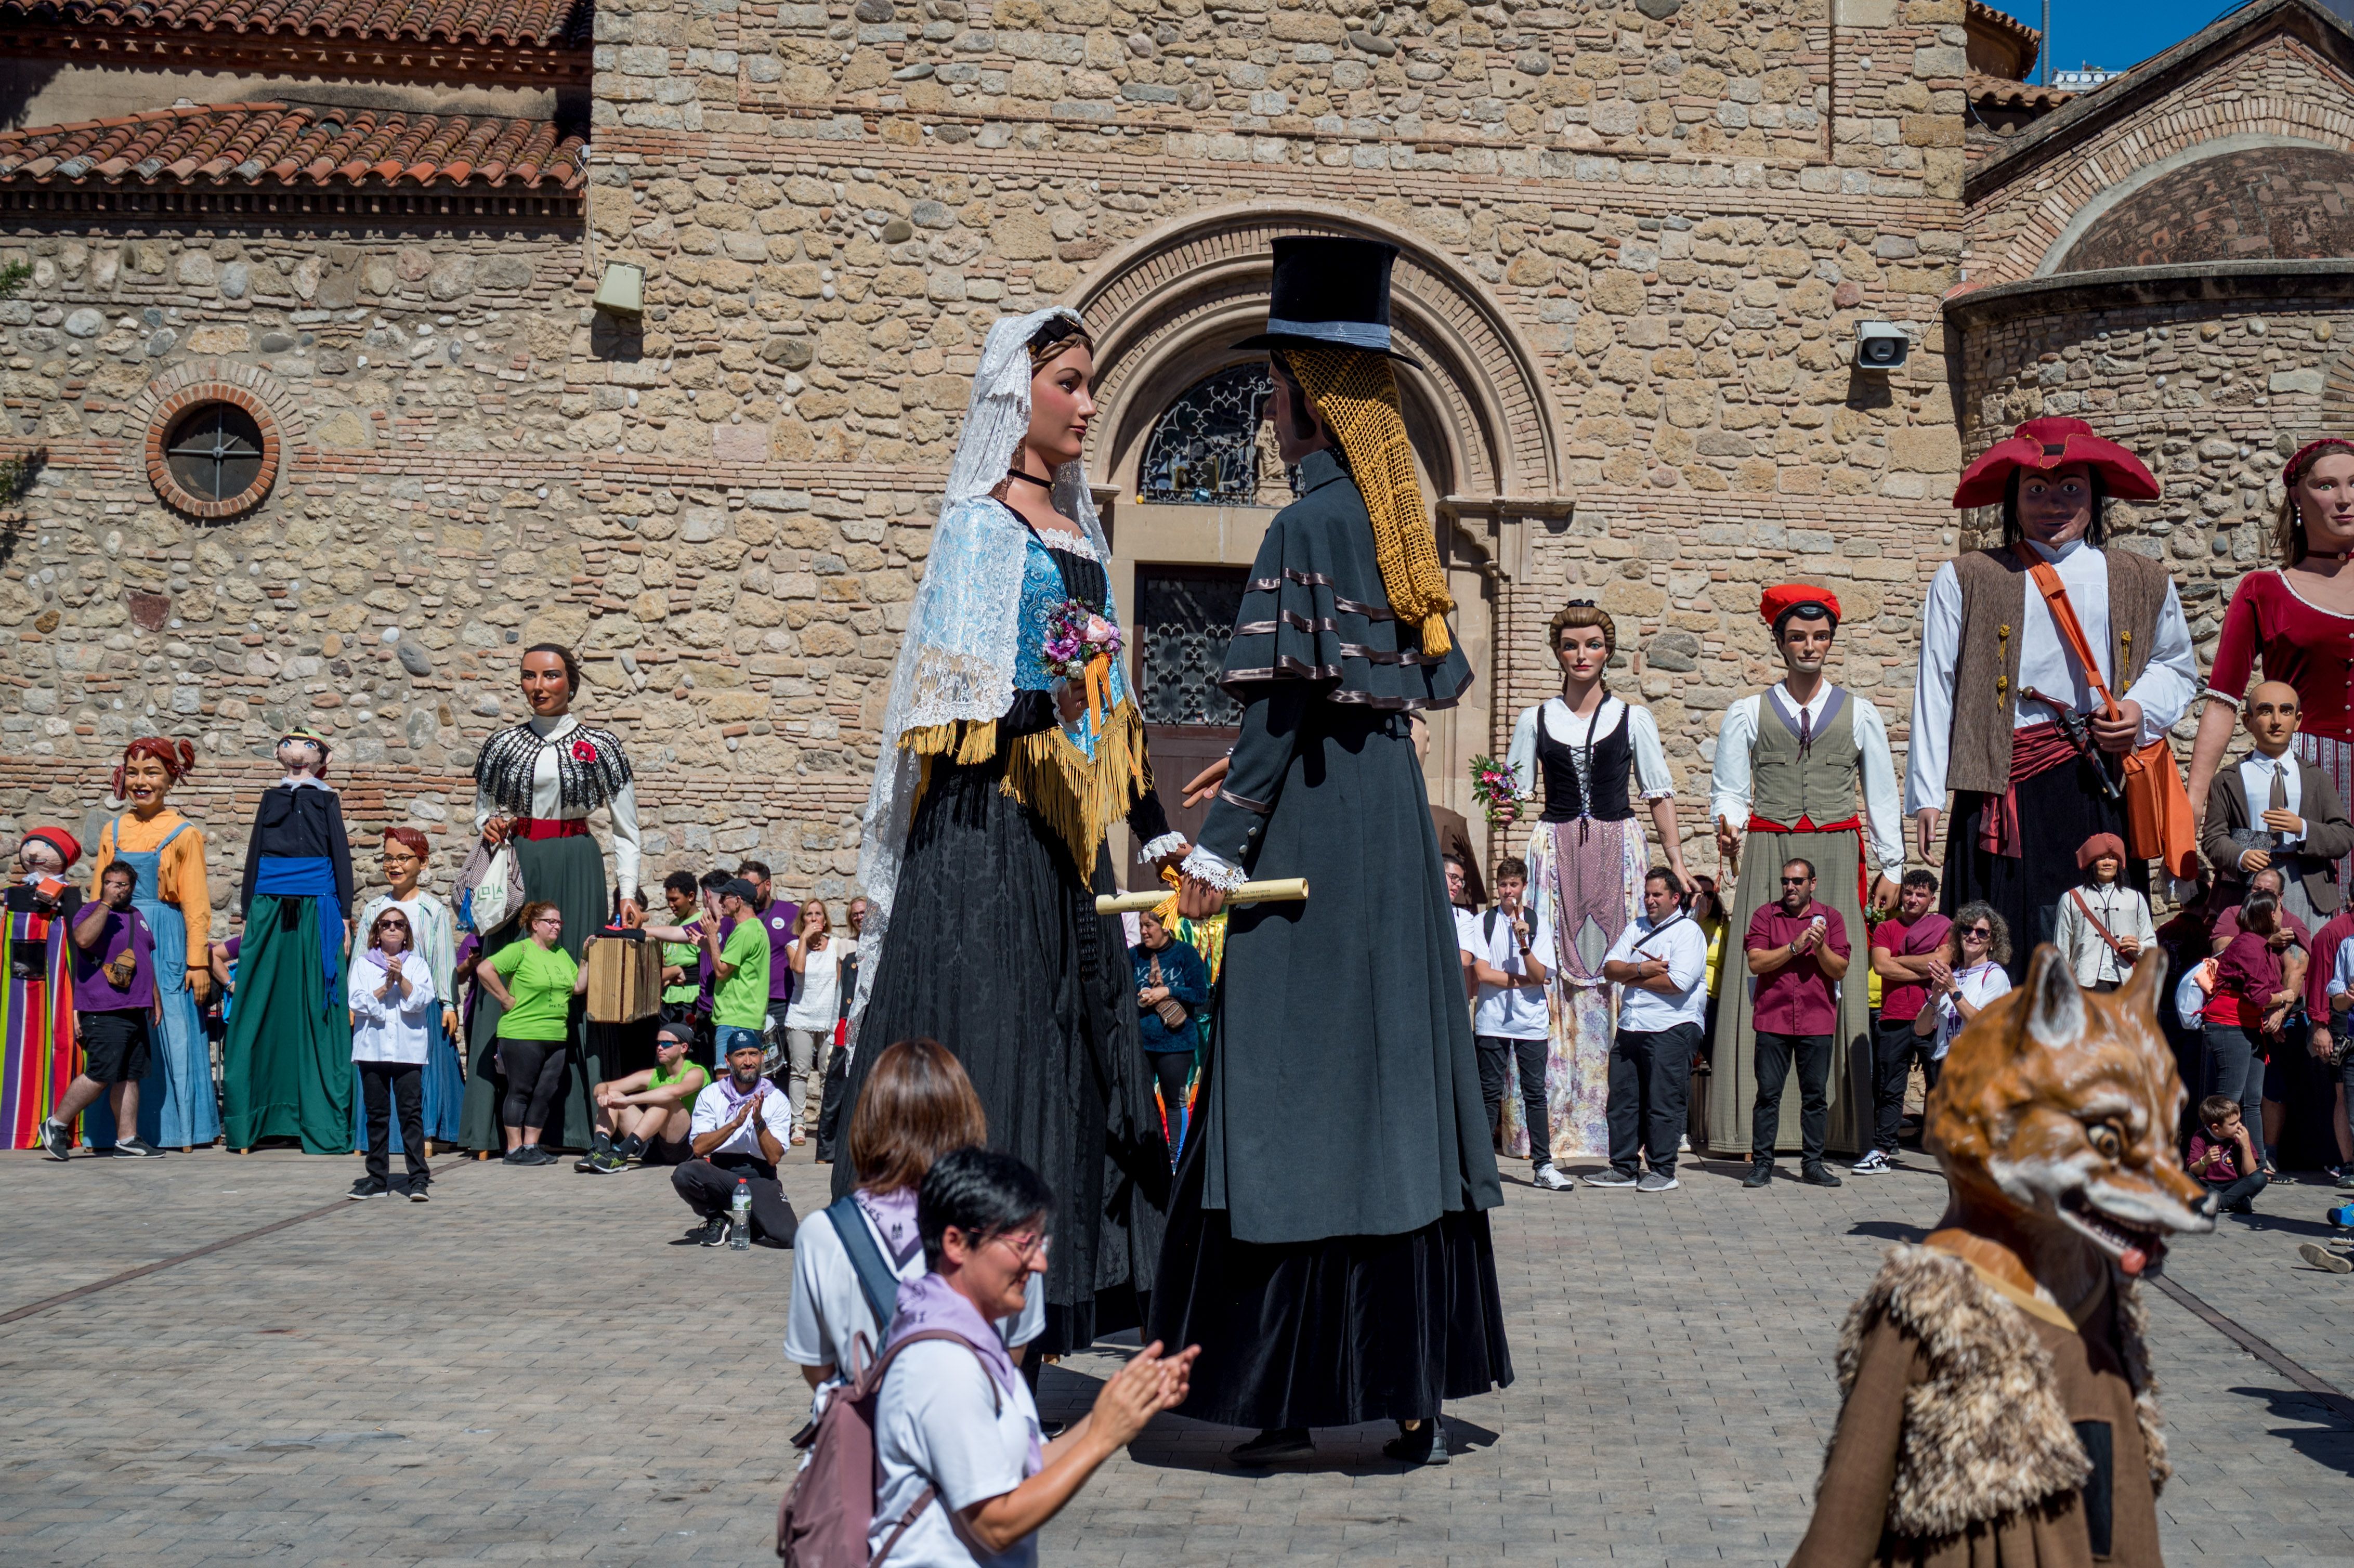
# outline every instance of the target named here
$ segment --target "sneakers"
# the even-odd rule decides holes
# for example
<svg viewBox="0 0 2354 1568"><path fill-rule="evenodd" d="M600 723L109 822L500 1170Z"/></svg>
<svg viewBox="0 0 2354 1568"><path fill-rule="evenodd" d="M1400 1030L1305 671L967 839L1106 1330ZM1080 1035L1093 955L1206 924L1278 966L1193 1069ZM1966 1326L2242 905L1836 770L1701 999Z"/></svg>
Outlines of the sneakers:
<svg viewBox="0 0 2354 1568"><path fill-rule="evenodd" d="M39 1128L39 1141L45 1156L53 1160L63 1161L69 1159L71 1147L71 1132L67 1126L53 1119L43 1119Z"/></svg>
<svg viewBox="0 0 2354 1568"><path fill-rule="evenodd" d="M1532 1179L1534 1185L1552 1191L1569 1191L1574 1184L1571 1179L1560 1172L1555 1166L1549 1162L1535 1167Z"/></svg>
<svg viewBox="0 0 2354 1568"><path fill-rule="evenodd" d="M1850 1174L1859 1176L1889 1173L1896 1168L1882 1151L1873 1148L1850 1167Z"/></svg>
<svg viewBox="0 0 2354 1568"><path fill-rule="evenodd" d="M406 1195L411 1203L421 1203L429 1201L428 1184L420 1181L411 1183L407 1189Z"/></svg>
<svg viewBox="0 0 2354 1568"><path fill-rule="evenodd" d="M137 1158L162 1157L162 1150L134 1137L118 1140L114 1147L114 1152L122 1156Z"/></svg>
<svg viewBox="0 0 2354 1568"><path fill-rule="evenodd" d="M2321 1270L2340 1275L2354 1274L2354 1261L2328 1251L2321 1245L2312 1243L2303 1243L2298 1247L2299 1254L2306 1263Z"/></svg>
<svg viewBox="0 0 2354 1568"><path fill-rule="evenodd" d="M389 1191L388 1184L370 1178L363 1178L355 1183L346 1195L349 1200L361 1201L387 1195Z"/></svg>
<svg viewBox="0 0 2354 1568"><path fill-rule="evenodd" d="M642 1138L633 1134L613 1145L616 1168L622 1166L634 1166L642 1163L646 1145Z"/></svg>
<svg viewBox="0 0 2354 1568"><path fill-rule="evenodd" d="M503 1163L519 1166L540 1166L557 1163L559 1158L537 1144L524 1144L509 1151L503 1158Z"/></svg>
<svg viewBox="0 0 2354 1568"><path fill-rule="evenodd" d="M1636 1183L1638 1191L1641 1192L1661 1192L1675 1190L1681 1185L1676 1176L1654 1170L1646 1171Z"/></svg>
<svg viewBox="0 0 2354 1568"><path fill-rule="evenodd" d="M593 1132L591 1151L574 1163L574 1170L578 1172L591 1172L601 1159L610 1154L614 1147L614 1140L610 1131L599 1129Z"/></svg>
<svg viewBox="0 0 2354 1568"><path fill-rule="evenodd" d="M2354 1168L2349 1168L2347 1172L2338 1179L2336 1184L2338 1191L2354 1191Z"/></svg>
<svg viewBox="0 0 2354 1568"><path fill-rule="evenodd" d="M1774 1162L1770 1160L1754 1160L1749 1174L1744 1179L1743 1185L1746 1190L1763 1188L1770 1182L1776 1173Z"/></svg>
<svg viewBox="0 0 2354 1568"><path fill-rule="evenodd" d="M617 1148L592 1156L580 1167L594 1174L603 1175L622 1173L630 1168L630 1161L623 1151Z"/></svg>
<svg viewBox="0 0 2354 1568"><path fill-rule="evenodd" d="M1843 1185L1841 1179L1830 1173L1825 1166L1817 1164L1803 1167L1801 1180L1805 1184L1827 1188L1837 1188Z"/></svg>
<svg viewBox="0 0 2354 1568"><path fill-rule="evenodd" d="M1588 1174L1583 1178L1586 1185L1606 1189L1633 1189L1638 1185L1638 1178L1611 1168L1606 1168L1600 1171Z"/></svg>
<svg viewBox="0 0 2354 1568"><path fill-rule="evenodd" d="M699 1230L688 1234L702 1245L715 1248L726 1246L730 1224L726 1214L711 1216Z"/></svg>

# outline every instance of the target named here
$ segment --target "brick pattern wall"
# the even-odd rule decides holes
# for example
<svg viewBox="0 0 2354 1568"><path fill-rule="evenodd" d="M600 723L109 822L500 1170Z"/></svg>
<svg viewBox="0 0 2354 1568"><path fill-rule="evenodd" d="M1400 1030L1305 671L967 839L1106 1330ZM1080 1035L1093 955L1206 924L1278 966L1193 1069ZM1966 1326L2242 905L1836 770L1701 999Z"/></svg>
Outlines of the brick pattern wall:
<svg viewBox="0 0 2354 1568"><path fill-rule="evenodd" d="M2354 154L2323 149L2269 147L2221 154L2160 175L2126 196L2080 236L2062 260L2061 271L2079 271L2115 267L2179 266L2208 261L2320 259L2354 256Z"/></svg>
<svg viewBox="0 0 2354 1568"><path fill-rule="evenodd" d="M2354 151L2354 77L2298 37L2276 34L2253 39L2248 48L2176 90L2107 121L2095 135L2056 152L1979 175L1995 183L1973 195L1967 211L1967 275L1975 282L1991 283L2031 278L2074 215L2105 190L2143 168L2209 141L2231 135L2261 135L2316 143L2328 148Z"/></svg>

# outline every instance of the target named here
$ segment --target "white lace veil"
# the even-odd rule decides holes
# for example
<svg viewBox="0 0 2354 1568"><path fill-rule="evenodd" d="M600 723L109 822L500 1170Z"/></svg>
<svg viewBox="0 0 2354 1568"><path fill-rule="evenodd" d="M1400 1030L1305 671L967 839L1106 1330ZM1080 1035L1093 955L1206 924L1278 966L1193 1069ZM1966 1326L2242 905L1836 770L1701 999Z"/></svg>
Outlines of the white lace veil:
<svg viewBox="0 0 2354 1568"><path fill-rule="evenodd" d="M997 321L987 334L925 570L911 608L878 737L877 763L864 819L858 879L870 908L859 943L858 982L851 1016L854 1037L872 989L891 920L920 771L919 759L900 747L907 732L959 720L990 721L1002 715L1012 702L1027 532L1009 510L987 499L1004 478L1030 422L1033 369L1026 345L1043 325L1057 317L1081 328L1081 317L1065 307L1053 307ZM1058 467L1051 499L1056 510L1075 521L1101 560L1109 561L1081 460ZM931 895L958 896L959 889L935 889Z"/></svg>

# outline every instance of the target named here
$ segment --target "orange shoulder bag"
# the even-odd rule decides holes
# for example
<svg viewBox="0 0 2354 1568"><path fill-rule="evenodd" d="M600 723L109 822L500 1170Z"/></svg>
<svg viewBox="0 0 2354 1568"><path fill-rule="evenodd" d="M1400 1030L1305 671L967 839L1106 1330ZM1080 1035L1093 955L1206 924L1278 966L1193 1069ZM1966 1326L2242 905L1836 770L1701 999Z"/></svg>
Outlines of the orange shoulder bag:
<svg viewBox="0 0 2354 1568"><path fill-rule="evenodd" d="M2122 760L2122 791L2125 797L2130 852L2137 858L2159 860L2170 875L2182 880L2196 874L2198 862L2190 799L2170 743L2164 736L2126 754ZM2121 716L2121 708L2110 692L2055 568L2021 545L2015 551L2027 564L2062 635L2074 653L2111 720Z"/></svg>

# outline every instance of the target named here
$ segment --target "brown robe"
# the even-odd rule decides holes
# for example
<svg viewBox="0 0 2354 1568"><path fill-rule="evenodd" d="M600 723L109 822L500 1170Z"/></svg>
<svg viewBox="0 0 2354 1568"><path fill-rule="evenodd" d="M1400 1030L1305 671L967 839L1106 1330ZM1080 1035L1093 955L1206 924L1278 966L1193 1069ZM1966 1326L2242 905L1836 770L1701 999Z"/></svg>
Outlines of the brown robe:
<svg viewBox="0 0 2354 1568"><path fill-rule="evenodd" d="M2116 1291L2105 1289L2088 1306L2080 1328L2046 1302L2027 1303L2004 1291L2049 1360L2059 1410L2070 1425L2105 1422L2110 1444L2108 1552L2095 1554L2086 1496L2101 1485L2098 1467L2083 1488L2060 1489L2039 1501L1935 1536L1895 1534L1888 1525L1899 1484L1899 1457L1908 1418L1919 1418L1917 1390L1932 1382L1931 1356L1922 1336L1882 1313L1873 1317L1856 1345L1854 1373L1827 1459L1813 1520L1789 1568L2087 1568L2103 1563L2162 1568L2155 1488L2136 1393L2125 1363L2126 1335ZM1974 1477L1935 1477L1967 1492ZM1988 1453L1987 1466L2005 1467L2005 1458ZM1940 1411L1949 1422L1970 1413Z"/></svg>

